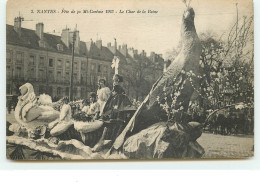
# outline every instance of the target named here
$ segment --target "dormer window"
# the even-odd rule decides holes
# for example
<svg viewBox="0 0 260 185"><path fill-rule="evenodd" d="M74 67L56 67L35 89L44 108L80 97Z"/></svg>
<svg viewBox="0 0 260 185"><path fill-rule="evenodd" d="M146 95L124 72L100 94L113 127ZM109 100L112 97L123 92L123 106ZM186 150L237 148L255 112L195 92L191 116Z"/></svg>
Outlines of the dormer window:
<svg viewBox="0 0 260 185"><path fill-rule="evenodd" d="M43 40L39 40L39 47L46 48L46 44Z"/></svg>
<svg viewBox="0 0 260 185"><path fill-rule="evenodd" d="M59 51L63 51L63 45L61 44L57 44L57 50Z"/></svg>

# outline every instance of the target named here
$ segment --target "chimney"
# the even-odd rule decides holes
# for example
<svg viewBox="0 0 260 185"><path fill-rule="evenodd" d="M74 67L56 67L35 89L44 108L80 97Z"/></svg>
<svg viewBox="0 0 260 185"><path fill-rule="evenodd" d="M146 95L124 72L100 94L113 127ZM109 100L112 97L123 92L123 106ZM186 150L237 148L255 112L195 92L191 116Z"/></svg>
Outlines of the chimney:
<svg viewBox="0 0 260 185"><path fill-rule="evenodd" d="M36 33L40 39L41 40L43 40L44 28L44 24L43 23L39 23L37 24L36 25Z"/></svg>
<svg viewBox="0 0 260 185"><path fill-rule="evenodd" d="M120 52L126 57L128 53L127 45L125 44L123 44Z"/></svg>
<svg viewBox="0 0 260 185"><path fill-rule="evenodd" d="M91 38L89 42L86 42L87 51L89 52L92 44L93 44L93 42Z"/></svg>
<svg viewBox="0 0 260 185"><path fill-rule="evenodd" d="M150 54L150 58L154 63L155 61L155 57L156 59L155 52L151 52Z"/></svg>
<svg viewBox="0 0 260 185"><path fill-rule="evenodd" d="M70 41L69 33L69 29L67 28L66 28L62 30L61 39L64 44L68 47L69 47Z"/></svg>
<svg viewBox="0 0 260 185"><path fill-rule="evenodd" d="M142 52L142 54L140 54L144 57L146 57L146 53L143 49Z"/></svg>
<svg viewBox="0 0 260 185"><path fill-rule="evenodd" d="M112 53L116 54L117 48L117 42L115 37L114 40L114 52Z"/></svg>
<svg viewBox="0 0 260 185"><path fill-rule="evenodd" d="M116 54L117 46L116 38L114 38L115 42L114 41L114 46L111 46L111 42L108 43L107 46L110 51L115 55Z"/></svg>
<svg viewBox="0 0 260 185"><path fill-rule="evenodd" d="M102 49L102 40L96 40L96 46L100 49Z"/></svg>
<svg viewBox="0 0 260 185"><path fill-rule="evenodd" d="M150 57L154 57L155 56L155 52L150 52Z"/></svg>
<svg viewBox="0 0 260 185"><path fill-rule="evenodd" d="M129 55L133 58L134 58L134 49L133 48L129 48L128 51Z"/></svg>
<svg viewBox="0 0 260 185"><path fill-rule="evenodd" d="M14 29L18 34L20 38L21 35L21 24L24 19L25 18L23 18L19 16L20 17L15 17L14 22Z"/></svg>

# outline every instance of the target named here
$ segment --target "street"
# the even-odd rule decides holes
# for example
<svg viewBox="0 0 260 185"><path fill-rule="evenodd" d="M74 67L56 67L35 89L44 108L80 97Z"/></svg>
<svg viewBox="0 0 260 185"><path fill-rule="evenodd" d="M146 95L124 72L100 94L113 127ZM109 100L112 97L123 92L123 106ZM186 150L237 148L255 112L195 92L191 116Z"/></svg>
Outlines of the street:
<svg viewBox="0 0 260 185"><path fill-rule="evenodd" d="M246 158L253 157L254 153L253 151L254 141L254 137L252 136L245 136L241 135L237 136L226 136L207 133L203 133L201 137L197 139L200 145L204 148L205 152L205 153L202 158L212 159L213 158L223 158L227 159L234 158L238 159L239 158Z"/></svg>

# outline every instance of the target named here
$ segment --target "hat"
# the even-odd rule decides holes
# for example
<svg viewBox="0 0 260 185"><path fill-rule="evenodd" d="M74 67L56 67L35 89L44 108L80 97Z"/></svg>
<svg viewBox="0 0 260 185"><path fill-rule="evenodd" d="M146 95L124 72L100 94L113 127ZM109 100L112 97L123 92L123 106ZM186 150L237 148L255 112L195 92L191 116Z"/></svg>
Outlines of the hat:
<svg viewBox="0 0 260 185"><path fill-rule="evenodd" d="M123 82L123 77L121 75L117 74L114 75L118 78L118 82Z"/></svg>
<svg viewBox="0 0 260 185"><path fill-rule="evenodd" d="M92 91L89 95L89 97L96 98L96 94L93 92Z"/></svg>

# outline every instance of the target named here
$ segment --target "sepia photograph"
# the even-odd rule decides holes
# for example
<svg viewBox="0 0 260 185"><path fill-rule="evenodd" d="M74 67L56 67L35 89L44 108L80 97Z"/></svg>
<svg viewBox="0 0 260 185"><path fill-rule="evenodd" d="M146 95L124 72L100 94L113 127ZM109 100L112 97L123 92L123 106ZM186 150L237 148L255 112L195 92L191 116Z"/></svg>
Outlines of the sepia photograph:
<svg viewBox="0 0 260 185"><path fill-rule="evenodd" d="M133 160L181 160L248 159L254 157L254 9L252 0L163 0L159 2L154 0L127 1L119 0L84 0L58 0L54 2L50 0L8 0L6 6L6 159L15 161L104 160L122 161Z"/></svg>

